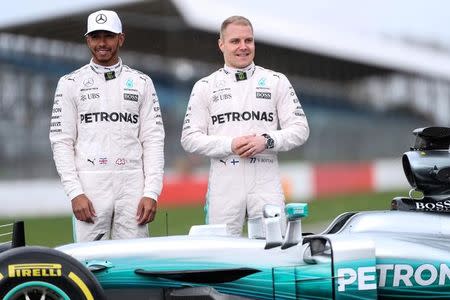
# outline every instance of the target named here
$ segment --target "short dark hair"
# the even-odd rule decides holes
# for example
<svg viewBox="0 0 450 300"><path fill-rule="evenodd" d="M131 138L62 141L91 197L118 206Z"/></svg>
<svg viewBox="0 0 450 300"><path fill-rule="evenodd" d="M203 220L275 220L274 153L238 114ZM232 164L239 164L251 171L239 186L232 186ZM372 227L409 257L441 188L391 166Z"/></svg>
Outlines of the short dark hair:
<svg viewBox="0 0 450 300"><path fill-rule="evenodd" d="M237 15L229 17L223 21L221 26L219 36L222 40L223 36L223 34L226 28L231 24L246 25L250 27L253 33L253 27L250 21L246 18L242 16L238 16Z"/></svg>

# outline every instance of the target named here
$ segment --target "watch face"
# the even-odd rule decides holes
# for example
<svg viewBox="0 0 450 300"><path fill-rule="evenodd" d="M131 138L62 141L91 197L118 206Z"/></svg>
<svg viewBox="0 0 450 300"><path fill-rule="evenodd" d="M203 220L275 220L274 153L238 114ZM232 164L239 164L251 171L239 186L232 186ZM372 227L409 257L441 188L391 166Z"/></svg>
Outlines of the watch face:
<svg viewBox="0 0 450 300"><path fill-rule="evenodd" d="M272 138L267 134L263 134L263 135L266 139L266 149L270 149L274 148L274 142L273 138Z"/></svg>
<svg viewBox="0 0 450 300"><path fill-rule="evenodd" d="M269 149L275 148L274 147L274 141L273 139L269 137L267 140L266 144L266 148Z"/></svg>

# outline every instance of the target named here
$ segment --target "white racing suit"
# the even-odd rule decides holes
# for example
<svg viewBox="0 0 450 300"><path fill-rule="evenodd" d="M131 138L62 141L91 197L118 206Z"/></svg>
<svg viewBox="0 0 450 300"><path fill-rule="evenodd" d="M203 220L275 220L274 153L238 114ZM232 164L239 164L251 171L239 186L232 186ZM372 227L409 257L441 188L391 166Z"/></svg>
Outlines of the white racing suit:
<svg viewBox="0 0 450 300"><path fill-rule="evenodd" d="M277 151L287 151L304 143L309 135L309 127L301 105L291 84L284 75L252 64L244 70L239 80L237 70L225 67L200 80L194 85L187 109L182 133L181 142L184 149L189 152L205 155L211 158L211 163L206 204L206 222L212 224L227 224L232 234L237 235L241 234L245 218L259 218L265 204L279 205L284 212L284 195L282 190L277 158ZM241 158L231 152L232 138L252 134L260 135L265 133L269 134L275 141L275 147L249 158Z"/></svg>
<svg viewBox="0 0 450 300"><path fill-rule="evenodd" d="M164 160L164 131L158 99L152 81L148 76L125 65L120 60L118 64L107 69L91 63L61 78L56 89L50 129L50 138L55 164L65 191L70 200L83 193L92 201L97 215L93 224L75 220L75 241L91 241L99 234L105 234L104 238L120 239L148 236L147 225L138 226L136 218L137 209L140 199L144 196L157 200L162 188Z"/></svg>

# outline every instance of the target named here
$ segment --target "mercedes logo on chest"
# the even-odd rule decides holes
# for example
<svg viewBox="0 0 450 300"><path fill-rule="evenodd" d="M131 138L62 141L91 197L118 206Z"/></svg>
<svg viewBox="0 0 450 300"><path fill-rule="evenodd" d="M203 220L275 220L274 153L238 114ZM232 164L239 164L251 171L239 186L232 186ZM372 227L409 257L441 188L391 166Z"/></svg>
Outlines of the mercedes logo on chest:
<svg viewBox="0 0 450 300"><path fill-rule="evenodd" d="M96 19L95 19L98 24L104 24L107 20L107 19L106 15L102 14L98 14L100 15L97 15Z"/></svg>
<svg viewBox="0 0 450 300"><path fill-rule="evenodd" d="M92 78L87 78L89 79L85 79L83 83L83 84L85 87L89 87L93 85L94 83L94 79Z"/></svg>

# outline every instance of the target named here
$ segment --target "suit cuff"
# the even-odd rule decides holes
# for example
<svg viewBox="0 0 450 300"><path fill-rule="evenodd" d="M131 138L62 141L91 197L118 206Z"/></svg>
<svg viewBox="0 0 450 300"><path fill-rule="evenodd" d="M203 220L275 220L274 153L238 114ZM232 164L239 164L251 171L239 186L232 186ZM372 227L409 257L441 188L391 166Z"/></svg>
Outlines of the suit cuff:
<svg viewBox="0 0 450 300"><path fill-rule="evenodd" d="M158 201L158 194L148 191L150 192L144 192L144 195L142 196L154 199L156 201Z"/></svg>

